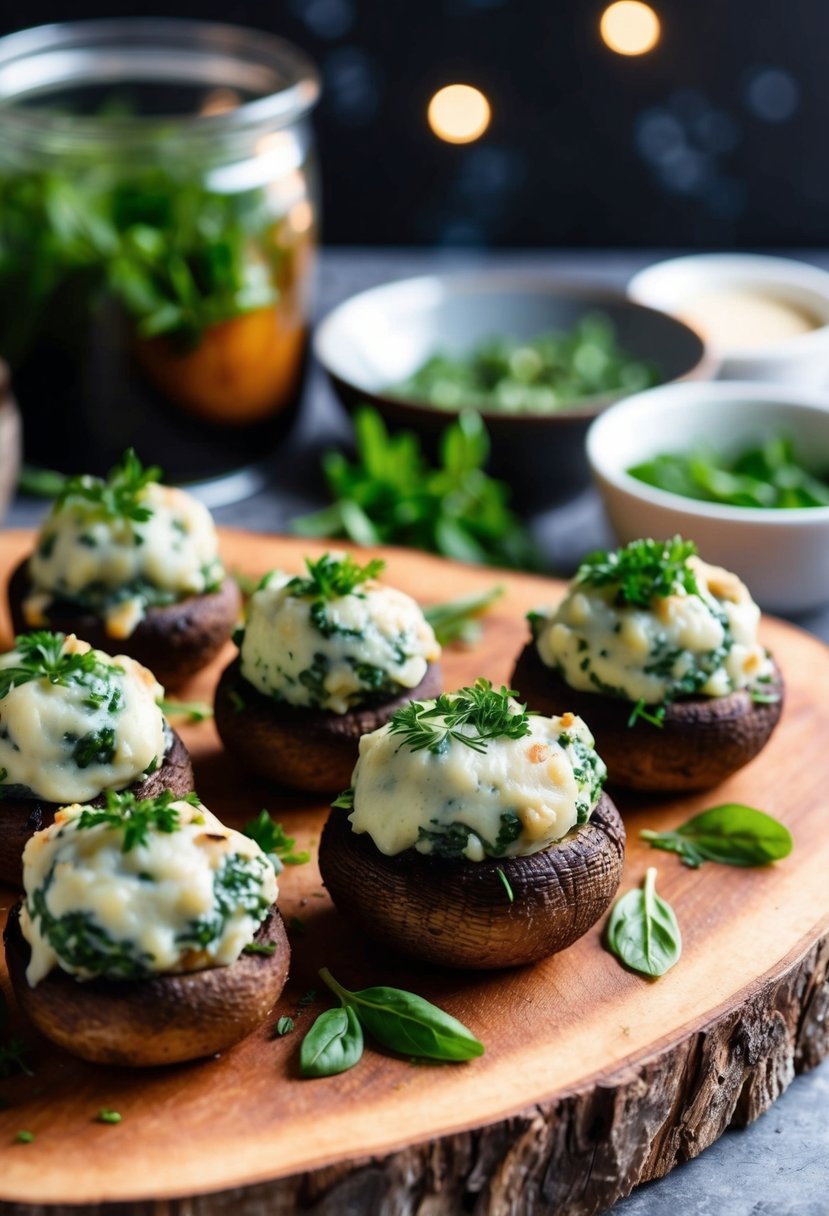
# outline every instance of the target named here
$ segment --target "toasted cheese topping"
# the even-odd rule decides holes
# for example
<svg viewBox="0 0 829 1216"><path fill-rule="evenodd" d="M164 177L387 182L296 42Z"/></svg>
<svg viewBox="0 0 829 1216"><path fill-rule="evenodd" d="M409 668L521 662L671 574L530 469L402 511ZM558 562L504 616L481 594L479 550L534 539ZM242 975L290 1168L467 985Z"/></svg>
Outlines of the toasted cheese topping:
<svg viewBox="0 0 829 1216"><path fill-rule="evenodd" d="M440 657L440 647L418 604L407 594L369 578L350 593L323 599L310 594L296 594L292 575L277 571L252 595L241 651L241 674L261 693L293 705L328 710L341 714L366 701L387 699L418 685L425 676L428 663Z"/></svg>
<svg viewBox="0 0 829 1216"><path fill-rule="evenodd" d="M106 789L123 789L160 765L166 750L166 723L157 702L164 691L147 669L127 656L111 657L70 635L36 634L19 637L14 650L0 656L0 782L7 796L35 796L51 802L90 801Z"/></svg>
<svg viewBox="0 0 829 1216"><path fill-rule="evenodd" d="M30 985L35 986L55 967L84 980L99 976L114 979L138 979L158 973L186 972L233 963L253 938L278 893L273 867L253 840L224 826L206 807L175 800L167 805L178 823L171 829L151 824L142 839L125 848L124 826L104 819L106 812L74 804L58 812L54 825L30 838L23 855L25 899L20 927L33 952L26 976Z"/></svg>
<svg viewBox="0 0 829 1216"><path fill-rule="evenodd" d="M28 569L32 589L22 608L28 625L33 628L43 625L44 613L54 601L64 601L90 609L103 618L108 634L114 638L128 638L151 605L170 603L217 588L223 576L215 527L207 507L182 490L152 482L142 488L136 499L145 519L113 514L94 502L71 496L58 502L42 526Z"/></svg>
<svg viewBox="0 0 829 1216"><path fill-rule="evenodd" d="M589 586L577 580L551 616L535 621L536 642L539 655L546 665L557 669L571 688L656 704L685 695L721 696L771 679L772 665L756 634L761 612L738 576L691 556L687 563L694 573L699 594L678 587L673 595L654 596L648 608L619 603L616 586Z"/></svg>
<svg viewBox="0 0 829 1216"><path fill-rule="evenodd" d="M360 739L359 757L353 779L351 826L356 833L368 833L379 851L390 856L411 848L423 853L477 862L489 857L527 856L555 844L577 825L586 822L595 808L606 773L589 730L581 719L570 713L557 717L529 716L527 733L518 738L489 738L481 750L452 735L437 750L410 745L388 724ZM460 733L470 738L473 729L461 726ZM510 702L518 714L522 708L514 701Z"/></svg>

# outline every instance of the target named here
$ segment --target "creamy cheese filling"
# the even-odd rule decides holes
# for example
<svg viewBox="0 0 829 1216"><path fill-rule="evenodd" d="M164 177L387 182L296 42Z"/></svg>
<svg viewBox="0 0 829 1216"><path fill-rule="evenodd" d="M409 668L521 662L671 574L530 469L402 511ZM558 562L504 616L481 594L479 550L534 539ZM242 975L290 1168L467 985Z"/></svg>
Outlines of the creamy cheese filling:
<svg viewBox="0 0 829 1216"><path fill-rule="evenodd" d="M74 804L58 812L54 825L30 838L23 855L25 903L21 913L21 929L32 950L26 979L34 987L56 966L81 980L99 976L131 980L158 973L186 972L233 963L251 941L278 893L273 867L253 840L224 826L205 807L178 800L172 803L180 824L173 831L149 829L144 840L125 850L124 829L106 822L84 827L83 814L95 810Z"/></svg>
<svg viewBox="0 0 829 1216"><path fill-rule="evenodd" d="M328 710L340 714L367 700L391 697L417 686L425 676L428 664L440 657L440 647L418 604L407 594L371 579L361 583L352 592L329 599L291 593L292 575L277 571L252 595L241 651L241 674L261 693L296 706Z"/></svg>
<svg viewBox="0 0 829 1216"><path fill-rule="evenodd" d="M16 649L0 656L0 784L7 796L35 796L51 802L90 801L104 790L123 788L159 766L166 751L165 721L157 702L164 691L147 669L126 656L111 657L70 635L38 634L19 637ZM49 659L43 662L31 639L46 638Z"/></svg>
<svg viewBox="0 0 829 1216"><path fill-rule="evenodd" d="M649 609L617 603L615 585L595 587L576 581L552 615L535 621L537 653L546 665L557 669L571 688L656 704L684 695L724 696L736 690L769 681L773 670L769 656L756 639L760 612L743 583L734 574L691 557L687 561L695 573L699 596L680 589L666 597L653 596Z"/></svg>
<svg viewBox="0 0 829 1216"><path fill-rule="evenodd" d="M144 521L127 516L113 516L93 502L71 496L55 506L43 525L28 567L32 590L23 605L26 622L32 629L46 625L45 613L54 601L66 601L87 607L103 618L108 634L116 639L130 636L150 605L171 602L217 588L223 576L216 532L210 513L202 503L180 489L150 483L142 489L136 501L150 514Z"/></svg>
<svg viewBox="0 0 829 1216"><path fill-rule="evenodd" d="M412 847L422 853L479 862L488 857L527 856L548 847L589 818L599 798L606 771L585 722L569 712L559 717L528 716L529 732L520 738L492 738L482 752L453 737L436 752L428 748L412 749L389 724L361 738L353 780L351 826L356 833L368 833L380 852L392 856Z"/></svg>

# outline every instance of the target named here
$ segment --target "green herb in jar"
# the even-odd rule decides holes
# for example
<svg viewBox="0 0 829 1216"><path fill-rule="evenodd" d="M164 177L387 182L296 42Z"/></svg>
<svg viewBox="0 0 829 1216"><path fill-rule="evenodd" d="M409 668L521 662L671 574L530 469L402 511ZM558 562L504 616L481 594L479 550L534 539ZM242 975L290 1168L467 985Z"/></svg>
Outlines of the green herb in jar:
<svg viewBox="0 0 829 1216"><path fill-rule="evenodd" d="M570 330L546 333L531 339L507 337L492 338L462 355L435 353L406 380L386 390L392 395L449 411L469 407L506 413L547 413L577 405L583 400L609 393L633 393L660 383L659 373L652 364L635 358L619 345L612 320L605 313L591 313L580 318Z"/></svg>

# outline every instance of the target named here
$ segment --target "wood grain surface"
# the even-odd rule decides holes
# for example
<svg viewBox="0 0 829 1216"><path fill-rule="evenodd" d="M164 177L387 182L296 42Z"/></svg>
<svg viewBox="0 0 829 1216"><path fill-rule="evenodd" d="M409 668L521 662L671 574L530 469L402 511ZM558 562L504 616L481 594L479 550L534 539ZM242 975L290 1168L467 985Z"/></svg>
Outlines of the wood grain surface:
<svg viewBox="0 0 829 1216"><path fill-rule="evenodd" d="M315 862L286 870L280 878L280 904L294 948L291 979L273 1015L258 1032L219 1059L146 1073L87 1066L47 1044L16 1018L14 1029L28 1044L35 1075L0 1081L0 1201L14 1213L48 1203L51 1214L125 1201L134 1213L282 1213L483 1214L592 1213L707 1147L728 1125L753 1119L785 1088L797 1070L813 1065L829 1051L826 980L829 891L827 712L822 698L829 683L829 653L822 643L786 624L767 618L761 632L784 672L788 695L781 725L760 758L714 791L670 800L618 795L629 841L622 891L640 882L649 863L659 868L659 890L674 904L685 946L680 964L655 983L627 972L603 949L599 925L566 952L530 968L487 974L453 973L408 963L358 937L337 915L321 886ZM306 1010L301 1004L324 964L350 988L383 982L413 989L461 1018L487 1045L484 1057L463 1066L416 1065L369 1050L357 1068L337 1078L302 1082L296 1069L300 1035L327 1003L322 992ZM737 870L710 864L695 872L639 843L639 828L670 828L701 809L730 799L757 805L790 825L796 849L785 862L763 870ZM180 729L192 751L199 794L222 819L237 826L266 806L312 853L326 815L319 801L270 789L233 766L209 722ZM524 612L560 596L562 585L530 575L502 575L507 593L486 618L480 644L444 655L447 688L481 675L505 681L526 638ZM490 586L494 573L406 551L388 551L387 578L425 603ZM321 553L319 544L226 531L221 541L228 566L256 576L277 565L299 571L304 553ZM0 534L0 572L10 569L31 542L24 533ZM187 696L209 698L223 664L235 653L228 652L185 691ZM296 1032L274 1039L274 1022L283 1013L296 1017ZM94 1122L103 1105L123 1114L117 1127ZM36 1133L32 1145L13 1142L21 1127ZM0 906L7 907L14 895L0 889Z"/></svg>

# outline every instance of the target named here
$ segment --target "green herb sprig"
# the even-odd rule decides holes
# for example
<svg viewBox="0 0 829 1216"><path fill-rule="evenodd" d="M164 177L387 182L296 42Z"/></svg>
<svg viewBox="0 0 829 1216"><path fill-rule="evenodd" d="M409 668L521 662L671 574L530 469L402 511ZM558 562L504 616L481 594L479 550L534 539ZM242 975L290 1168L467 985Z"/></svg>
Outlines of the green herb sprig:
<svg viewBox="0 0 829 1216"><path fill-rule="evenodd" d="M310 859L310 851L295 851L295 839L287 835L282 825L271 817L266 809L262 809L257 817L247 822L243 828L243 833L256 842L268 858L278 875L287 864L292 866L306 864Z"/></svg>
<svg viewBox="0 0 829 1216"><path fill-rule="evenodd" d="M296 576L286 585L286 592L293 597L321 599L326 602L351 594L362 584L379 576L387 564L381 559L373 559L361 567L349 553L338 557L326 552L317 560L304 558L309 577Z"/></svg>
<svg viewBox="0 0 829 1216"><path fill-rule="evenodd" d="M363 1030L385 1048L411 1058L458 1062L468 1061L483 1054L484 1046L460 1021L413 993L396 988L381 986L352 992L339 984L326 967L319 972L323 981L340 1000L341 1007L320 1015L303 1041L300 1052L300 1069L303 1076L314 1077L334 1075L354 1066L363 1055Z"/></svg>
<svg viewBox="0 0 829 1216"><path fill-rule="evenodd" d="M193 724L197 724L212 718L214 713L213 707L209 703L198 701L180 701L173 699L165 698L157 702L161 711L167 718L184 718Z"/></svg>
<svg viewBox="0 0 829 1216"><path fill-rule="evenodd" d="M628 967L649 977L659 977L676 964L680 956L682 945L681 932L674 912L669 903L656 893L655 885L657 870L649 867L641 887L633 889L618 899L612 908L606 931L606 941L609 949Z"/></svg>
<svg viewBox="0 0 829 1216"><path fill-rule="evenodd" d="M323 510L294 521L293 529L304 537L347 537L361 545L396 544L433 552L462 561L524 569L538 570L542 562L528 534L508 505L509 489L505 484L488 476L484 470L490 446L483 422L475 411L466 411L442 434L439 465L429 466L416 435L407 431L390 435L379 413L365 406L354 415L357 458L351 462L340 451L330 451L323 457L323 472L334 503Z"/></svg>
<svg viewBox="0 0 829 1216"><path fill-rule="evenodd" d="M105 794L105 806L101 808L85 807L77 821L78 831L105 825L120 830L123 834L121 853L127 853L137 846L148 844L150 831L172 834L180 827L180 811L172 804L182 801L197 808L201 803L198 797L194 792L180 797L168 790L153 798L139 800L129 791L118 792L109 790Z"/></svg>
<svg viewBox="0 0 829 1216"><path fill-rule="evenodd" d="M423 610L425 618L432 627L439 645L444 646L457 642L469 645L477 641L481 634L480 618L505 594L505 587L499 584L485 590L438 603L427 605Z"/></svg>
<svg viewBox="0 0 829 1216"><path fill-rule="evenodd" d="M792 835L784 825L766 813L742 804L728 803L708 809L693 817L674 830L660 833L649 829L642 830L639 835L652 847L677 854L686 866L697 869L707 860L740 867L764 866L788 856L793 848Z"/></svg>
<svg viewBox="0 0 829 1216"><path fill-rule="evenodd" d="M688 559L697 553L696 545L677 536L665 541L646 539L636 540L616 551L597 551L585 557L576 574L576 583L588 586L615 588L617 604L648 608L654 599L667 597L681 591L691 595L699 595L699 589L693 569L688 565Z"/></svg>
<svg viewBox="0 0 829 1216"><path fill-rule="evenodd" d="M162 472L158 466L145 467L131 447L124 454L120 463L110 470L105 480L87 474L68 478L57 496L53 512L59 512L67 503L74 504L79 503L94 509L95 513L108 520L126 520L136 523L147 522L152 516L154 510L141 500L147 485L161 480Z"/></svg>
<svg viewBox="0 0 829 1216"><path fill-rule="evenodd" d="M818 477L806 470L791 438L782 434L774 434L760 443L744 448L729 459L706 447L698 447L687 453L663 453L626 470L630 475L651 486L688 498L739 507L788 509L829 506L829 470L824 469Z"/></svg>
<svg viewBox="0 0 829 1216"><path fill-rule="evenodd" d="M14 648L19 657L17 664L0 669L0 698L7 696L11 689L35 680L46 679L50 684L68 687L73 685L83 687L87 694L85 703L90 710L99 708L114 697L116 702L111 708L118 708L118 698L112 682L113 676L123 674L123 669L112 663L105 663L93 649L84 653L64 652L65 635L58 632L37 631L16 637Z"/></svg>
<svg viewBox="0 0 829 1216"><path fill-rule="evenodd" d="M401 743L414 752L426 749L437 755L445 751L451 739L481 753L485 752L488 741L498 738L519 739L530 733L529 715L525 705L516 709L510 699L518 694L503 686L497 691L488 679L478 678L473 685L462 688L451 694L442 694L433 702L411 702L393 714L389 722L389 732L402 735Z"/></svg>

